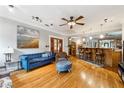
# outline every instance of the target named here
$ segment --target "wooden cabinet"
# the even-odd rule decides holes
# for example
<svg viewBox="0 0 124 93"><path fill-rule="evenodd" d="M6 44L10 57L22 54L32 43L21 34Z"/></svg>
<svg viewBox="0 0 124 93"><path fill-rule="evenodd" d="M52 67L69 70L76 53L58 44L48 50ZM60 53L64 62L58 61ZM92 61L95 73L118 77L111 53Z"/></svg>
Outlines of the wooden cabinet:
<svg viewBox="0 0 124 93"><path fill-rule="evenodd" d="M113 59L112 67L118 67L118 64L121 63L121 59L122 55L121 56L121 51L114 51L113 54L112 58L113 56L112 61Z"/></svg>
<svg viewBox="0 0 124 93"><path fill-rule="evenodd" d="M103 51L104 57L104 64L107 66L114 67L118 67L118 65L121 61L122 53L122 51L117 49L113 50L112 48L86 48L90 50L91 50L92 54L91 59L93 61L95 61L96 57L96 51L97 49L101 49ZM80 51L79 51L80 53L81 49L87 49L85 48L81 48Z"/></svg>

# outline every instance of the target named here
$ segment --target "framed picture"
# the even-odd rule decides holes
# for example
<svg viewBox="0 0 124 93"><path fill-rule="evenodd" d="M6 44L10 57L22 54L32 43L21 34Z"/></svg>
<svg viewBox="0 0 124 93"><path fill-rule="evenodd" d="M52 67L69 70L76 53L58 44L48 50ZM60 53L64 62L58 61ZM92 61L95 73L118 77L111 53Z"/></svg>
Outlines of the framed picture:
<svg viewBox="0 0 124 93"><path fill-rule="evenodd" d="M17 28L17 48L39 48L39 41L40 35L39 31L34 29L22 26L18 25Z"/></svg>

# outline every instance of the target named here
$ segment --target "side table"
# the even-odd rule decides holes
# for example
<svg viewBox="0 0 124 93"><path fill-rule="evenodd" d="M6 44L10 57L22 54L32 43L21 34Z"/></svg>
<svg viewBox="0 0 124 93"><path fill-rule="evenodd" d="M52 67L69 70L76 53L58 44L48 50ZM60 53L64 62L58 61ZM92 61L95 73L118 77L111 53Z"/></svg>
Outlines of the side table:
<svg viewBox="0 0 124 93"><path fill-rule="evenodd" d="M20 68L20 61L11 61L9 62L5 62L6 69L7 71L7 66L11 65L12 64L17 64L17 69L15 70L19 70Z"/></svg>

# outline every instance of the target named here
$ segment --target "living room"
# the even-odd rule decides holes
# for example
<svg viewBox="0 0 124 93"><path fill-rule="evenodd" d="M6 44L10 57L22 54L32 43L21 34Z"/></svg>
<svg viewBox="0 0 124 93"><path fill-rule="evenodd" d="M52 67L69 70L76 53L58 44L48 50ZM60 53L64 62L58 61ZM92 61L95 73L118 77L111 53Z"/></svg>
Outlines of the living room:
<svg viewBox="0 0 124 93"><path fill-rule="evenodd" d="M75 5L77 6L69 5L8 5L0 5L0 83L0 87L9 88L123 88L124 86L123 81L124 83L123 48L124 33L123 18L123 12L124 6L122 5L113 6L113 5L104 6L100 5Z"/></svg>

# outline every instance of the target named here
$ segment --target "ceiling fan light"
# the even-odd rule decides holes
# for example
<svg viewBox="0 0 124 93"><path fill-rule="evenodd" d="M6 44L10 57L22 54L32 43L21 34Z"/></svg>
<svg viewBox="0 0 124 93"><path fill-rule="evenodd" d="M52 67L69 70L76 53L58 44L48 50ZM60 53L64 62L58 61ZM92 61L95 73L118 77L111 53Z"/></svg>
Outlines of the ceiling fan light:
<svg viewBox="0 0 124 93"><path fill-rule="evenodd" d="M72 26L70 25L74 26L75 24L75 22L69 22L68 25L69 25Z"/></svg>

